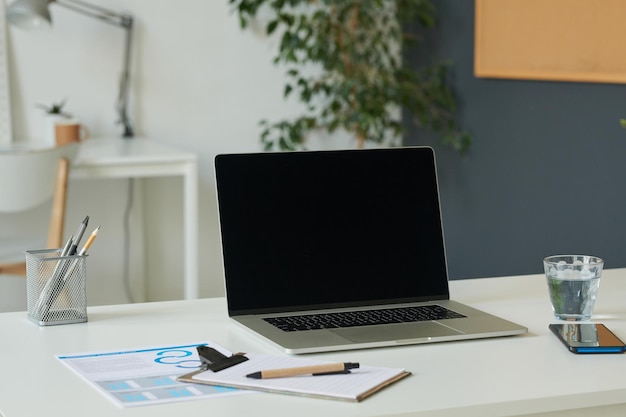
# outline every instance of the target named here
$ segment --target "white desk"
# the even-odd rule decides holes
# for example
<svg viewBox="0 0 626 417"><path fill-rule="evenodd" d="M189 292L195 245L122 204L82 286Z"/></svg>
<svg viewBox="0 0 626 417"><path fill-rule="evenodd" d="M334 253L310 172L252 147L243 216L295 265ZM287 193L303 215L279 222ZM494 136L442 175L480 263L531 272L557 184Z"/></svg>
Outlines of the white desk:
<svg viewBox="0 0 626 417"><path fill-rule="evenodd" d="M90 139L82 143L78 154L71 169L71 178L89 179L102 178L139 178L169 176L182 176L184 183L184 278L184 299L191 299L199 297L198 270L198 189L197 158L195 154L183 151L143 138L124 139L120 138L103 138L101 139Z"/></svg>
<svg viewBox="0 0 626 417"><path fill-rule="evenodd" d="M59 362L52 355L177 344L210 340L234 351L281 353L232 323L227 318L224 299L190 300L88 308L89 323L41 328L28 321L24 312L0 314L2 387L0 391L0 410L4 417L21 417L42 415L85 416L238 416L339 417L362 416L449 416L475 417L538 414L545 416L626 416L626 355L573 355L548 330L547 325L553 321L543 274L518 277L455 281L451 283L451 292L456 298L489 312L528 326L529 334L493 339L318 354L310 356L336 361L358 361L364 364L407 368L413 375L389 387L360 403L350 403L266 393L125 409L120 409ZM620 336L626 339L626 269L605 270L595 312L597 321L603 321Z"/></svg>

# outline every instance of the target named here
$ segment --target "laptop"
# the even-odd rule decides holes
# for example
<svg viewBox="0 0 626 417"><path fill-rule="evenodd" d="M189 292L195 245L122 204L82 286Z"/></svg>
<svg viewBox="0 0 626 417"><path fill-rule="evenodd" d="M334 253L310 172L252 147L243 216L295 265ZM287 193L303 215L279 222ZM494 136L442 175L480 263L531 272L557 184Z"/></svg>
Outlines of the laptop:
<svg viewBox="0 0 626 417"><path fill-rule="evenodd" d="M514 335L527 332L527 328L450 300L442 221L434 151L430 146L380 149L267 153L222 154L215 157L216 183L228 313L231 319L288 353L295 354L425 343Z"/></svg>

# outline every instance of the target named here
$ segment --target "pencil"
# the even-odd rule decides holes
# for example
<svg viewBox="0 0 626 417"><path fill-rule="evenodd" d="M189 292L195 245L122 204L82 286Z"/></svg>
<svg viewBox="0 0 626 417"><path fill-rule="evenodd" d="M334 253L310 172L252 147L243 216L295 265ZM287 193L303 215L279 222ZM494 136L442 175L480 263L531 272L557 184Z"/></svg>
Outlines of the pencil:
<svg viewBox="0 0 626 417"><path fill-rule="evenodd" d="M98 226L91 234L83 247L80 251L78 255L81 256L85 254L92 244L96 237L100 228L100 226Z"/></svg>
<svg viewBox="0 0 626 417"><path fill-rule="evenodd" d="M316 375L322 375L337 374L350 373L350 369L354 369L359 368L359 364L347 362L345 363L337 363L317 365L290 368L267 370L257 372L246 375L246 377L256 379L263 379L289 377L294 376L307 374Z"/></svg>

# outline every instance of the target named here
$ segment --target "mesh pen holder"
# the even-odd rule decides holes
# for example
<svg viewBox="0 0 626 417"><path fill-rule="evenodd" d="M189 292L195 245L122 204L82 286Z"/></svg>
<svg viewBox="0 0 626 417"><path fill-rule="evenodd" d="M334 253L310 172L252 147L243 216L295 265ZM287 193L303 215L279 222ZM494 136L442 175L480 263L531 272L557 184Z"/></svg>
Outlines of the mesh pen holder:
<svg viewBox="0 0 626 417"><path fill-rule="evenodd" d="M86 261L87 255L60 256L60 249L26 250L27 294L28 318L39 325L43 326L87 322L86 301Z"/></svg>

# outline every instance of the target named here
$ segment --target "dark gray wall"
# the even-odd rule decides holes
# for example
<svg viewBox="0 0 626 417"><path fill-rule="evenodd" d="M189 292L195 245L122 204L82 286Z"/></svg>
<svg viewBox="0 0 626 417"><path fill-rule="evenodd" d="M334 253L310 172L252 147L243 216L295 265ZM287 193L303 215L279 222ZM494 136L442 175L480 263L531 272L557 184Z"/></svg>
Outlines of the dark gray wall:
<svg viewBox="0 0 626 417"><path fill-rule="evenodd" d="M450 80L457 95L459 105L458 120L460 127L473 133L474 142L468 153L463 156L441 145L429 134L410 127L405 141L407 145L432 145L436 150L450 275L451 279L536 273L542 272L542 260L546 255L565 253L593 254L605 258L605 268L626 267L626 129L619 127L619 119L626 116L626 86L614 84L478 79L473 74L474 24L474 1L437 0L438 26L428 31L423 45L407 52L411 63L448 59L453 63Z"/></svg>

